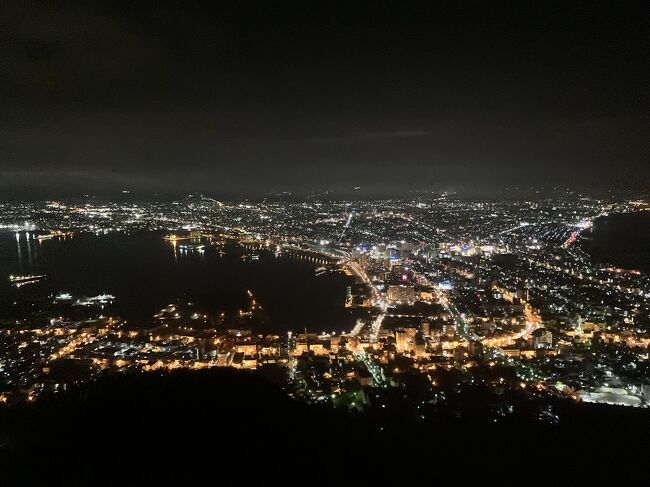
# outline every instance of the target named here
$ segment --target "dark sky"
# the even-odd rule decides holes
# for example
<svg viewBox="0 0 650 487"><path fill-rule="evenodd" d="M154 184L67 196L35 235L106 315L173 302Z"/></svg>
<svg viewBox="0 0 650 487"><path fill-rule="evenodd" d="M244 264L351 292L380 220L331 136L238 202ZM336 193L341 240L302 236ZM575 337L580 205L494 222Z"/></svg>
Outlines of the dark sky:
<svg viewBox="0 0 650 487"><path fill-rule="evenodd" d="M232 1L40 2L18 0L1 3L0 25L0 194L67 194L129 190L145 193L257 194L282 190L304 192L331 188L345 191L360 185L363 191L402 191L412 189L493 189L508 185L644 186L650 180L649 12L645 2L609 1L431 2L427 3L389 2Z"/></svg>

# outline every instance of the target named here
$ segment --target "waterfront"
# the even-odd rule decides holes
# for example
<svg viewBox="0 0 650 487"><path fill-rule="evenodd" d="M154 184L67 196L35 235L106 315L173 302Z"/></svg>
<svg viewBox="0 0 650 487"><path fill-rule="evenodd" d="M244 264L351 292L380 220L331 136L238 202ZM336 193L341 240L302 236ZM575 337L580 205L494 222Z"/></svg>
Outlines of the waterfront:
<svg viewBox="0 0 650 487"><path fill-rule="evenodd" d="M287 330L340 331L352 328L354 319L344 308L346 288L349 278L340 273L313 274L316 264L308 259L300 259L283 256L277 257L269 251L259 252L259 260L246 261L241 258L242 250L231 244L222 255L214 248L207 245L204 251L183 251L164 240L161 232L111 233L106 235L82 234L73 238L39 241L26 233L0 232L0 305L5 312L10 311L14 302L28 301L64 292L77 296L93 296L107 292L116 298L109 311L133 322L146 322L167 303L192 301L201 312L234 314L247 306L247 290L251 290L268 317L266 331L283 332ZM46 279L17 289L7 280L10 274L46 274Z"/></svg>
<svg viewBox="0 0 650 487"><path fill-rule="evenodd" d="M421 419L448 414L460 394L470 398L477 382L484 387L482 418L497 422L527 409L530 420L556 424L563 416L560 402L573 401L647 407L648 345L650 283L644 274L603 265L578 247L591 236L585 231L598 216L631 213L647 206L638 200L600 201L569 194L561 198L536 201L474 201L448 197L432 200L304 201L221 202L201 195L189 195L180 201L131 203L106 201L81 203L57 201L2 203L0 253L4 306L0 318L3 359L1 401L12 404L45 400L69 386L117 374L227 368L255 370L279 383L292 398L373 414L401 406ZM512 399L502 403L504 387Z"/></svg>

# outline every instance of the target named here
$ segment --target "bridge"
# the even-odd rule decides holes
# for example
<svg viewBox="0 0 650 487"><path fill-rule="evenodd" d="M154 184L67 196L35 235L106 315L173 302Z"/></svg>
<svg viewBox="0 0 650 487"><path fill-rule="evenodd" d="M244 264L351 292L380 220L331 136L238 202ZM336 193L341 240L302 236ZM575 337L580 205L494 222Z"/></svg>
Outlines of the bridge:
<svg viewBox="0 0 650 487"><path fill-rule="evenodd" d="M324 257L333 261L339 265L343 265L350 256L348 252L336 249L327 249L309 244L304 244L300 245L287 243L283 243L278 245L281 250L286 251L301 252L311 254L320 257Z"/></svg>

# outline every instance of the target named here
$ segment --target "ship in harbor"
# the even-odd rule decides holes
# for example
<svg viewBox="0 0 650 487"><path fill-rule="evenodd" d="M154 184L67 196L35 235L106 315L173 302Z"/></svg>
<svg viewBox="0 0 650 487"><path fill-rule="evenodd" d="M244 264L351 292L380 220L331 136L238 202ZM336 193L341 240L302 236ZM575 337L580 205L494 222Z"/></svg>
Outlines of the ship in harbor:
<svg viewBox="0 0 650 487"><path fill-rule="evenodd" d="M240 256L241 259L246 262L257 261L260 259L260 255L257 253L246 253Z"/></svg>
<svg viewBox="0 0 650 487"><path fill-rule="evenodd" d="M39 242L42 241L56 238L60 239L61 238L65 238L74 236L74 232L69 232L71 231L66 232L57 230L46 234L37 235L36 238Z"/></svg>
<svg viewBox="0 0 650 487"><path fill-rule="evenodd" d="M9 281L16 287L20 287L25 285L39 282L39 281L47 276L44 273L43 275L9 275Z"/></svg>
<svg viewBox="0 0 650 487"><path fill-rule="evenodd" d="M182 244L184 245L179 245L179 249L181 250L190 251L202 251L205 249L205 245L201 244Z"/></svg>

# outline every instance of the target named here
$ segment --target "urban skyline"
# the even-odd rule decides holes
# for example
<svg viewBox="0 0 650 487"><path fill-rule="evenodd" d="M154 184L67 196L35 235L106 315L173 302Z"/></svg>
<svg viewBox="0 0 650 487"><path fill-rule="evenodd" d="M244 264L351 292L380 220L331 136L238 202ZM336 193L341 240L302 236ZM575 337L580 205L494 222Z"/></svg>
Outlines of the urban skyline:
<svg viewBox="0 0 650 487"><path fill-rule="evenodd" d="M0 5L0 456L2 485L211 485L225 482L346 485L358 482L385 485L393 475L405 484L413 474L419 483L571 482L615 474L617 484L645 481L650 422L650 8L642 1L434 1L430 2L294 1L191 2L187 0L58 2L22 0Z"/></svg>

